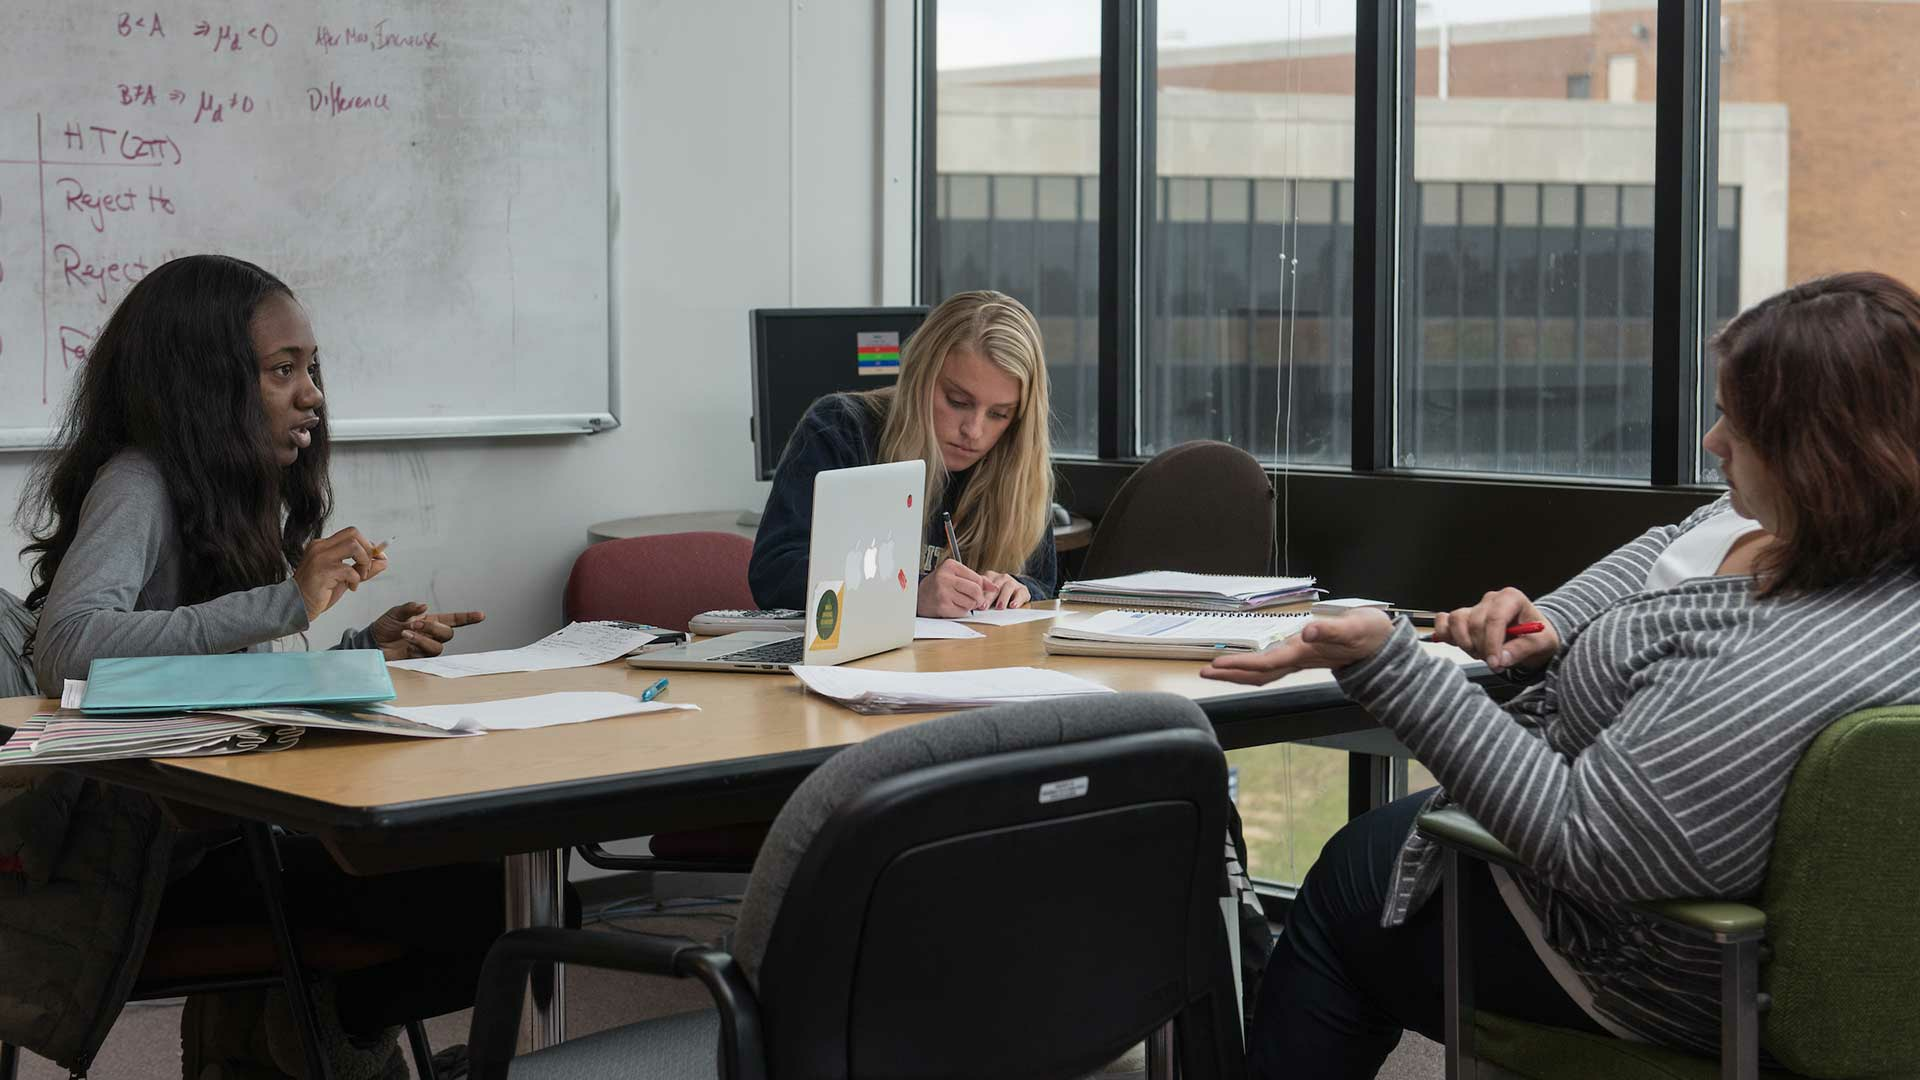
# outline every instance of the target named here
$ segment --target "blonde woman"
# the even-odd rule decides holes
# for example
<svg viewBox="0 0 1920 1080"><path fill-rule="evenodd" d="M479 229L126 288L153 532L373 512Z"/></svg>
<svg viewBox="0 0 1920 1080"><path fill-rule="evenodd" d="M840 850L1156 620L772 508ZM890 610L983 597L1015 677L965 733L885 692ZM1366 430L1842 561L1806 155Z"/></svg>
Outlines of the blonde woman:
<svg viewBox="0 0 1920 1080"><path fill-rule="evenodd" d="M1035 319L1021 303L996 291L956 293L933 311L904 347L898 385L872 391L828 395L812 404L782 454L755 543L748 577L757 603L766 608L804 608L814 475L823 470L916 459L927 462L925 528L917 609L923 617L955 617L977 609L1017 607L1053 596L1058 577L1050 514L1051 480L1048 379L1041 336ZM942 513L951 514L960 558L951 558Z"/></svg>

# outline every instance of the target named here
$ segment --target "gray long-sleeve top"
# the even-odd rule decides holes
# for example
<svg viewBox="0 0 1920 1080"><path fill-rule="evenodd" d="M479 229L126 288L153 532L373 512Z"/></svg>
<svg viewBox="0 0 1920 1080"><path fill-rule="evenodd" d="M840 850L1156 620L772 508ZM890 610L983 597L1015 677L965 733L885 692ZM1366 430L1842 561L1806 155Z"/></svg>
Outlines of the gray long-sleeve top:
<svg viewBox="0 0 1920 1080"><path fill-rule="evenodd" d="M1863 580L1795 596L1756 599L1751 576L1696 577L1666 589L1644 591L1647 570L1674 539L1723 506L1724 500L1699 510L1680 526L1656 527L1535 603L1563 642L1543 681L1501 708L1447 660L1422 653L1404 620L1377 655L1335 672L1343 689L1397 735L1439 779L1446 793L1521 857L1529 872L1514 877L1549 942L1593 994L1596 1010L1631 1032L1653 1041L1718 1052L1718 955L1622 906L1633 901L1681 897L1747 899L1761 890L1784 789L1805 747L1833 720L1862 708L1920 701L1920 578L1911 565L1891 565ZM1439 877L1438 852L1415 832L1401 850L1382 923L1396 926L1429 897Z"/></svg>
<svg viewBox="0 0 1920 1080"><path fill-rule="evenodd" d="M182 553L169 494L160 471L142 451L122 450L99 470L83 504L76 536L62 561L38 620L33 652L34 673L42 693L57 697L66 678L85 679L91 660L101 657L192 655L265 650L278 638L306 630L309 624L303 599L291 575L277 584L233 592L198 604L180 606ZM342 635L341 648L375 648L369 633L356 630Z"/></svg>

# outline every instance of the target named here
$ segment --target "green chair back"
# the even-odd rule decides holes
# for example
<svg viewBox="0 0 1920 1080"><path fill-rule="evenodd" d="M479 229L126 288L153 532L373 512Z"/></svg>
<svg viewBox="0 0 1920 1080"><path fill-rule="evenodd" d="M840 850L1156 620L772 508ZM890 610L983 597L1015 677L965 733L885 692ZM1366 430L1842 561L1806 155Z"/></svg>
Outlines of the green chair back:
<svg viewBox="0 0 1920 1080"><path fill-rule="evenodd" d="M1804 1077L1810 1080L1920 1080L1920 1024L1912 1015L1920 998L1920 893L1920 705L1862 710L1835 721L1811 743L1790 778L1773 844L1769 872L1758 905L1766 912L1771 961L1761 964L1761 986L1774 1002L1762 1016L1763 1048L1793 1073L1763 1070L1762 1078ZM1713 1080L1720 1075L1718 1062L1677 1051L1532 1024L1480 1010L1476 1015L1476 1050L1495 1076L1576 1080Z"/></svg>
<svg viewBox="0 0 1920 1080"><path fill-rule="evenodd" d="M1792 776L1774 840L1769 873L1759 905L1768 915L1767 937L1774 955L1761 969L1762 990L1772 995L1773 1007L1763 1015L1763 1046L1784 1066L1813 1077L1920 1077L1920 1027L1913 1013L1920 996L1920 796L1920 705L1863 710L1835 721L1809 746Z"/></svg>

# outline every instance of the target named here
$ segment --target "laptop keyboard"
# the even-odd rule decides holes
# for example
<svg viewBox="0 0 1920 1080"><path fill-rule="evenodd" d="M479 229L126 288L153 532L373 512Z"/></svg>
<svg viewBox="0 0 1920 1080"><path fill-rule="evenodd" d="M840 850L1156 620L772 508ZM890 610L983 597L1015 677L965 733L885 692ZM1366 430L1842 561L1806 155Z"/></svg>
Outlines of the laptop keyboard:
<svg viewBox="0 0 1920 1080"><path fill-rule="evenodd" d="M803 660L803 637L792 637L721 655L714 659L732 662L798 664Z"/></svg>

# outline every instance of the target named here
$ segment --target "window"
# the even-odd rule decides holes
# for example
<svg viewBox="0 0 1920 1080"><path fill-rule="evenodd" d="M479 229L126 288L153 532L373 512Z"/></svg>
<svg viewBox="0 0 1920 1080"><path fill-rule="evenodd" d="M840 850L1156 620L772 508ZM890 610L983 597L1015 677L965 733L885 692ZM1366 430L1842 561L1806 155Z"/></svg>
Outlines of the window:
<svg viewBox="0 0 1920 1080"><path fill-rule="evenodd" d="M1423 31L1415 61L1415 167L1419 195L1409 203L1412 312L1397 376L1397 462L1418 469L1644 479L1649 476L1654 116L1653 107L1615 104L1629 68L1609 58L1609 99L1606 103L1565 100L1556 76L1568 59L1612 50L1616 37L1638 47L1630 32L1588 12L1565 14L1565 4L1512 0L1482 8L1488 15Z"/></svg>
<svg viewBox="0 0 1920 1080"><path fill-rule="evenodd" d="M1591 76L1584 73L1566 76L1566 97L1570 100L1586 100L1591 98Z"/></svg>
<svg viewBox="0 0 1920 1080"><path fill-rule="evenodd" d="M1858 269L1879 270L1911 284L1920 283L1920 262L1905 224L1912 218L1913 141L1904 126L1920 89L1920 63L1912 52L1913 35L1920 32L1920 8L1884 4L1799 6L1772 3L1726 6L1718 28L1718 102L1707 102L1707 117L1717 124L1719 199L1710 203L1705 264L1711 291L1710 327L1717 329L1741 309L1791 285L1823 274ZM1701 425L1711 425L1715 370L1710 352L1701 366ZM1700 474L1719 480L1715 459L1701 452Z"/></svg>
<svg viewBox="0 0 1920 1080"><path fill-rule="evenodd" d="M1238 10L1211 0L1157 0L1154 13L1159 35L1154 108L1156 163L1148 184L1152 213L1142 277L1143 330L1139 361L1139 452L1146 456L1190 439L1216 439L1242 447L1265 461L1345 466L1350 460L1352 372L1352 12L1323 18L1320 5L1295 0Z"/></svg>
<svg viewBox="0 0 1920 1080"><path fill-rule="evenodd" d="M994 0L939 0L936 31L935 235L928 245L937 259L929 305L959 290L989 288L1005 292L1027 305L1039 322L1046 345L1055 417L1055 451L1064 454L1090 454L1097 449L1098 325L1098 153L1100 5L1033 5Z"/></svg>

